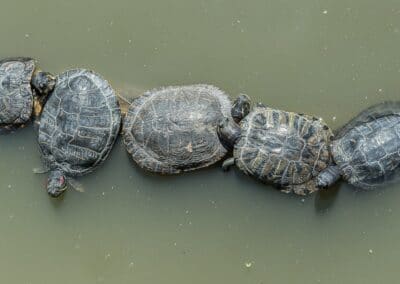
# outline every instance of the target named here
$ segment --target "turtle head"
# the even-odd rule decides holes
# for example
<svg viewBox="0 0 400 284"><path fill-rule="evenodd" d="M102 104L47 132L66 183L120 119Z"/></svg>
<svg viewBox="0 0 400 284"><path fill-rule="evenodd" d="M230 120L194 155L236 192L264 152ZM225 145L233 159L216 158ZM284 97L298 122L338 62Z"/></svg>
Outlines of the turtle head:
<svg viewBox="0 0 400 284"><path fill-rule="evenodd" d="M32 85L38 93L39 95L43 95L46 96L52 92L55 86L56 82L56 78L51 74L47 72L44 72L39 70L35 72L32 78Z"/></svg>
<svg viewBox="0 0 400 284"><path fill-rule="evenodd" d="M55 170L50 172L47 183L47 191L50 196L54 198L59 197L67 188L67 184L65 175L60 171L59 170Z"/></svg>
<svg viewBox="0 0 400 284"><path fill-rule="evenodd" d="M325 189L331 186L339 179L341 175L341 171L339 167L336 165L331 165L319 173L316 180L317 186L319 188Z"/></svg>
<svg viewBox="0 0 400 284"><path fill-rule="evenodd" d="M241 130L240 126L231 119L227 118L221 120L217 128L217 132L220 140L223 146L228 150L232 150L234 145L240 136L241 132Z"/></svg>
<svg viewBox="0 0 400 284"><path fill-rule="evenodd" d="M245 94L240 94L235 100L232 106L231 113L231 115L235 122L238 123L250 112L251 105L251 101L249 97Z"/></svg>

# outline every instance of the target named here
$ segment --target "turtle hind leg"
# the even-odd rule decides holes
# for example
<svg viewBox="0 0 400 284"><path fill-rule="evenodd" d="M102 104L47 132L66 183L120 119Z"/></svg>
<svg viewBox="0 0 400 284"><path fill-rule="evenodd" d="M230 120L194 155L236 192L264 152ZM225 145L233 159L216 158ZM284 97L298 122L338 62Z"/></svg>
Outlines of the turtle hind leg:
<svg viewBox="0 0 400 284"><path fill-rule="evenodd" d="M16 131L21 128L25 127L25 125L23 124L12 124L8 125L0 125L0 135L5 135L10 134Z"/></svg>

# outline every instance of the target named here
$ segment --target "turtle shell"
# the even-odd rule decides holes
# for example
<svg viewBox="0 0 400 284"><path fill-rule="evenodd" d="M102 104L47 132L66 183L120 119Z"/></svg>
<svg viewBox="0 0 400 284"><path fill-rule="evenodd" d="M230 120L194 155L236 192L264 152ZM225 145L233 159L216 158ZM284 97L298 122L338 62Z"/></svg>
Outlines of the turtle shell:
<svg viewBox="0 0 400 284"><path fill-rule="evenodd" d="M339 134L340 138L332 142L332 151L334 160L341 170L343 176L348 182L357 187L367 189L376 187L397 178L400 173L400 103L390 103L386 102L372 107L362 112L347 124L353 127L344 126Z"/></svg>
<svg viewBox="0 0 400 284"><path fill-rule="evenodd" d="M30 58L11 58L0 61L0 127L4 127L26 123L30 119L33 108L33 95L31 85L32 76L35 69L35 61Z"/></svg>
<svg viewBox="0 0 400 284"><path fill-rule="evenodd" d="M210 85L191 85L187 86L173 86L149 91L133 101L126 116L123 129L125 146L135 162L141 167L150 171L165 174L173 174L205 167L219 161L228 152L219 141L216 129L219 122L225 117L230 117L231 103L228 96L222 90Z"/></svg>
<svg viewBox="0 0 400 284"><path fill-rule="evenodd" d="M329 144L332 133L322 120L311 116L262 107L256 107L251 113L242 120L241 125L242 133L234 148L235 164L247 174L255 177L266 183L272 183L281 187L284 192L294 191L300 195L317 190L314 180L318 173L327 167L330 162Z"/></svg>
<svg viewBox="0 0 400 284"><path fill-rule="evenodd" d="M120 128L121 116L118 102L114 91L105 79L93 72L83 69L75 69L64 72L57 77L57 83L53 92L45 105L41 116L38 141L45 164L51 169L60 169L67 175L72 176L82 175L91 171L102 163L108 155L116 139Z"/></svg>

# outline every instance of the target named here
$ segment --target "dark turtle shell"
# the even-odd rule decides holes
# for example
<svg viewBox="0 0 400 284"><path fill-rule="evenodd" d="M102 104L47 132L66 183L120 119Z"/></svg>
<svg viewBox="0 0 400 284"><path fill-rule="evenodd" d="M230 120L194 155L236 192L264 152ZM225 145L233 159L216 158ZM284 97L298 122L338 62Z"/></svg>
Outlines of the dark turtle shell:
<svg viewBox="0 0 400 284"><path fill-rule="evenodd" d="M123 126L124 140L127 150L138 165L143 168L150 171L165 174L173 174L205 167L219 161L227 152L220 142L216 130L218 123L225 117L230 117L231 103L227 95L216 87L209 85L192 85L190 86L176 86L163 88L146 92L145 94L134 100L130 107Z"/></svg>
<svg viewBox="0 0 400 284"><path fill-rule="evenodd" d="M241 121L242 133L234 148L234 156L236 165L247 174L255 177L264 182L276 184L285 192L294 192L302 195L318 190L314 180L320 171L326 168L330 162L329 143L332 136L332 132L321 119L306 115L283 111L265 107L257 107Z"/></svg>
<svg viewBox="0 0 400 284"><path fill-rule="evenodd" d="M30 58L11 58L0 61L0 128L6 128L12 126L21 125L27 122L31 118L33 107L33 94L31 85L31 81L35 68L35 61Z"/></svg>
<svg viewBox="0 0 400 284"><path fill-rule="evenodd" d="M93 72L83 69L73 69L60 74L57 79L57 83L53 92L45 105L41 116L38 140L44 162L50 170L59 169L69 176L83 175L91 171L101 164L107 157L116 139L120 128L121 116L118 102L114 91L105 79Z"/></svg>
<svg viewBox="0 0 400 284"><path fill-rule="evenodd" d="M336 140L332 142L332 150L334 161L339 167L344 178L353 185L360 188L369 189L384 184L389 181L393 181L400 173L400 102L385 102L369 108L362 112L347 124L338 132Z"/></svg>

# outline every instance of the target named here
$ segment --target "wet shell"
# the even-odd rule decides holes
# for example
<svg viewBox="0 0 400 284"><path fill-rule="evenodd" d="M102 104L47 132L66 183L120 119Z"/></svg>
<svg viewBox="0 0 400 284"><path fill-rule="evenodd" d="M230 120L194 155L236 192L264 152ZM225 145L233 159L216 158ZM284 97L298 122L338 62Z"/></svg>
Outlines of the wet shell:
<svg viewBox="0 0 400 284"><path fill-rule="evenodd" d="M45 105L40 121L39 136L38 141L45 164L51 169L61 169L66 175L73 176L82 175L91 171L101 164L107 157L116 139L120 128L121 116L118 101L112 88L104 79L94 72L83 69L75 69L64 72L58 76L55 89Z"/></svg>
<svg viewBox="0 0 400 284"><path fill-rule="evenodd" d="M314 180L318 173L327 167L330 162L329 144L332 133L322 120L310 116L263 107L256 107L241 123L242 133L234 149L234 154L236 165L247 174L253 176L266 183L273 183L286 192L294 191L295 193L303 194L317 190Z"/></svg>
<svg viewBox="0 0 400 284"><path fill-rule="evenodd" d="M31 117L33 106L33 94L31 86L31 81L33 73L35 69L35 63L33 59L29 58L11 58L0 61L0 127L7 127L13 125L25 124Z"/></svg>
<svg viewBox="0 0 400 284"><path fill-rule="evenodd" d="M205 167L219 161L227 152L220 142L216 130L218 123L225 117L230 117L231 103L227 95L216 87L209 85L193 85L189 86L175 86L149 91L132 102L124 122L123 132L126 148L136 163L141 167L150 171L165 174L173 174Z"/></svg>
<svg viewBox="0 0 400 284"><path fill-rule="evenodd" d="M333 141L332 145L333 159L339 167L345 179L356 187L368 189L384 184L389 181L392 181L399 176L400 172L400 102L386 102L371 107L361 113L353 119L339 131L337 140Z"/></svg>

